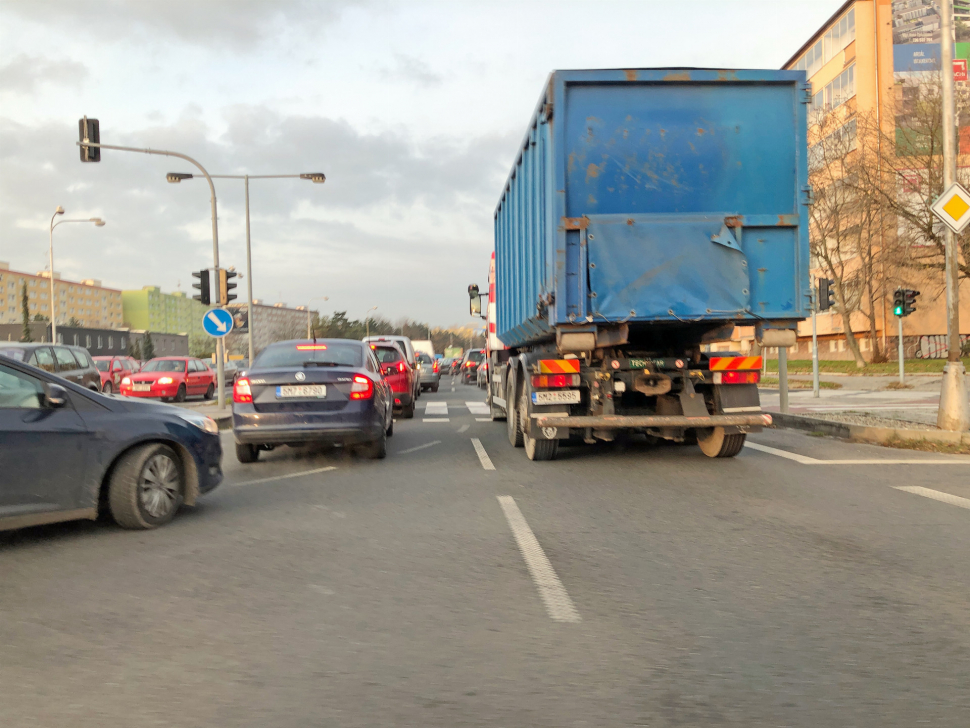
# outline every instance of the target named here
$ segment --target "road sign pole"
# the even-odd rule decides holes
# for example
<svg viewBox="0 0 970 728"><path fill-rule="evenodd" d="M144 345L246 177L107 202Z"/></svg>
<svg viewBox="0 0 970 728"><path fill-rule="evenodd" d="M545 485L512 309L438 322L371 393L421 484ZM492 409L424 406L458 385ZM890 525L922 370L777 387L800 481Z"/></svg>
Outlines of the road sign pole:
<svg viewBox="0 0 970 728"><path fill-rule="evenodd" d="M899 383L904 385L904 354L903 331L903 324L902 317L897 317L898 327L898 348L899 370Z"/></svg>
<svg viewBox="0 0 970 728"><path fill-rule="evenodd" d="M813 288L812 299L812 348L813 370L813 398L820 398L819 362L817 334L817 321L816 317L818 305L818 291L817 286Z"/></svg>

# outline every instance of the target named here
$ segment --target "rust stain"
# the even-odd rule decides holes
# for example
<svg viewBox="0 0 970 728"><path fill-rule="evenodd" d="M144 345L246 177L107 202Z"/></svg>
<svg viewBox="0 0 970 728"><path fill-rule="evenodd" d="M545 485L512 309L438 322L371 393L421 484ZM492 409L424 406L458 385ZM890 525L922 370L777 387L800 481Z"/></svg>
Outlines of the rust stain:
<svg viewBox="0 0 970 728"><path fill-rule="evenodd" d="M717 81L737 81L738 79L736 71L730 70L719 70L717 74Z"/></svg>
<svg viewBox="0 0 970 728"><path fill-rule="evenodd" d="M697 131L697 135L699 136L703 136L706 132L707 131L703 128L698 128Z"/></svg>
<svg viewBox="0 0 970 728"><path fill-rule="evenodd" d="M744 221L743 216L729 216L725 218L725 225L730 228L735 228L742 227Z"/></svg>
<svg viewBox="0 0 970 728"><path fill-rule="evenodd" d="M630 226L634 225L634 221L631 217L626 220L626 224Z"/></svg>
<svg viewBox="0 0 970 728"><path fill-rule="evenodd" d="M691 81L691 75L689 71L684 71L682 72L672 72L665 75L664 80L667 81Z"/></svg>
<svg viewBox="0 0 970 728"><path fill-rule="evenodd" d="M590 163L587 168L586 173L586 182L588 183L591 178L597 178L601 171L599 166L594 163Z"/></svg>
<svg viewBox="0 0 970 728"><path fill-rule="evenodd" d="M589 220L587 217L574 217L576 218L562 217L562 226L564 230L584 230L588 228Z"/></svg>
<svg viewBox="0 0 970 728"><path fill-rule="evenodd" d="M625 77L627 81L638 81L638 75L637 70L633 69L624 70Z"/></svg>
<svg viewBox="0 0 970 728"><path fill-rule="evenodd" d="M798 222L798 217L794 215L780 214L778 217L778 226L797 226Z"/></svg>

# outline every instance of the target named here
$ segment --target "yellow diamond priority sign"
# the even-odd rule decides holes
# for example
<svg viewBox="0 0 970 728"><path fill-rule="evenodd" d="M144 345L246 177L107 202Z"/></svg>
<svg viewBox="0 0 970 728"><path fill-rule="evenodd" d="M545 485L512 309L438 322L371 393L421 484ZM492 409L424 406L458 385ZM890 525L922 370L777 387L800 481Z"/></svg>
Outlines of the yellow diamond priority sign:
<svg viewBox="0 0 970 728"><path fill-rule="evenodd" d="M932 212L951 229L956 233L960 233L970 222L970 194L960 184L955 182L943 192L931 207Z"/></svg>

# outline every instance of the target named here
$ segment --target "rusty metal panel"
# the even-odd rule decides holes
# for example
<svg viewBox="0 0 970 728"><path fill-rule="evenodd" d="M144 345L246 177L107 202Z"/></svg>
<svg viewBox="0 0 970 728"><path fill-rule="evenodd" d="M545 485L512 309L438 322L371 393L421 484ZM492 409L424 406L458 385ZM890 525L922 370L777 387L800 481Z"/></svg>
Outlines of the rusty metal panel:
<svg viewBox="0 0 970 728"><path fill-rule="evenodd" d="M808 271L806 106L800 101L804 72L701 69L622 69L554 72L546 84L495 213L498 337L509 346L521 346L552 337L556 326L592 322L599 324L628 322L631 327L680 323L684 320L791 323L807 316ZM598 221L623 219L629 228L610 235L623 245L597 245L592 229ZM717 229L698 238L698 215ZM681 262L661 276L663 262L675 259ZM603 274L607 267L618 273L613 281ZM657 235L666 230L666 248Z"/></svg>

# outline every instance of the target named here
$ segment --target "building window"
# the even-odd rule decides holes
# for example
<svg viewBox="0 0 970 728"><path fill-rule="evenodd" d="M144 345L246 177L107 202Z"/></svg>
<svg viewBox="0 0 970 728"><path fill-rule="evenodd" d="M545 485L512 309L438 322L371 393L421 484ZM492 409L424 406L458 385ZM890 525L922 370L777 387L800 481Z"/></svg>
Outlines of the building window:
<svg viewBox="0 0 970 728"><path fill-rule="evenodd" d="M103 341L101 336L99 335L97 338L97 349L98 351L102 350L103 346Z"/></svg>
<svg viewBox="0 0 970 728"><path fill-rule="evenodd" d="M113 350L114 346L114 341L113 336L109 336L108 339L108 348L109 350Z"/></svg>
<svg viewBox="0 0 970 728"><path fill-rule="evenodd" d="M73 336L73 345L78 347L79 343L79 338L78 334L75 333Z"/></svg>
<svg viewBox="0 0 970 728"><path fill-rule="evenodd" d="M825 35L808 50L796 64L794 70L804 70L809 79L826 63L847 47L855 38L854 7L836 23L830 29Z"/></svg>
<svg viewBox="0 0 970 728"><path fill-rule="evenodd" d="M843 104L856 93L855 88L854 70L855 64L853 64L831 82L813 96L811 111L816 112L827 113Z"/></svg>
<svg viewBox="0 0 970 728"><path fill-rule="evenodd" d="M85 338L85 347L89 349L91 348L92 344L92 339L90 335L86 335Z"/></svg>

